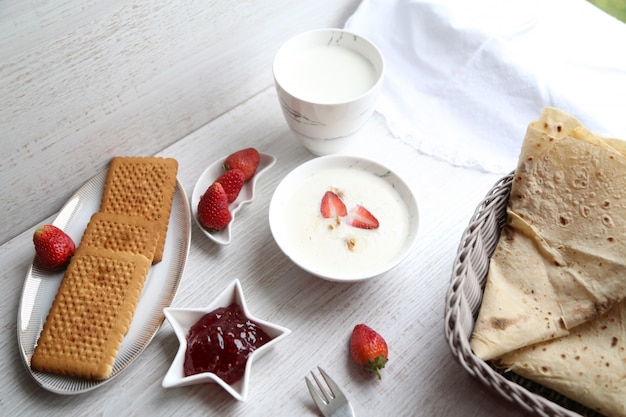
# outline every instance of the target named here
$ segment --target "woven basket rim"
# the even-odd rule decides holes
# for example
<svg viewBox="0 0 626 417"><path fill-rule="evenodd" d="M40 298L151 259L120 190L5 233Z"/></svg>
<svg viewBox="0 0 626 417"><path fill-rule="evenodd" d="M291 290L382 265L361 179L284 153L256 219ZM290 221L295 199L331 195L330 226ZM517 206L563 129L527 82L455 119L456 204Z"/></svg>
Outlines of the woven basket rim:
<svg viewBox="0 0 626 417"><path fill-rule="evenodd" d="M469 339L479 310L487 274L489 260L497 244L501 230L506 220L506 213L514 172L512 172L497 181L477 207L473 216L463 234L454 263L450 285L446 294L445 317L445 337L454 358L473 377L508 400L518 405L523 409L541 416L576 417L601 417L602 415L558 393L511 372L504 374L476 356L470 348Z"/></svg>

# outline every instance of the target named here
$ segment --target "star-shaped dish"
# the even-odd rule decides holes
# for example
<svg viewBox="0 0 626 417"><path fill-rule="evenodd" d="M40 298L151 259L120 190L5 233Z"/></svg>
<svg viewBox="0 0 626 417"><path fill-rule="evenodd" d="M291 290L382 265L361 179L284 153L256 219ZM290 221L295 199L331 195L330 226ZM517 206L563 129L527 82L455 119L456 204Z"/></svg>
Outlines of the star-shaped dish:
<svg viewBox="0 0 626 417"><path fill-rule="evenodd" d="M162 311L174 330L180 342L180 346L175 358L162 382L163 388L180 387L195 384L211 382L217 383L239 401L245 401L247 397L249 380L252 364L255 359L289 334L290 330L281 326L257 318L250 314L246 305L241 285L238 279L235 279L211 304L204 308L166 308ZM190 328L206 314L211 312L218 308L227 306L234 303L241 306L246 317L254 322L268 334L273 339L254 351L247 359L244 375L240 380L232 384L228 384L214 373L206 372L185 377L183 369L185 354L187 347L187 336Z"/></svg>

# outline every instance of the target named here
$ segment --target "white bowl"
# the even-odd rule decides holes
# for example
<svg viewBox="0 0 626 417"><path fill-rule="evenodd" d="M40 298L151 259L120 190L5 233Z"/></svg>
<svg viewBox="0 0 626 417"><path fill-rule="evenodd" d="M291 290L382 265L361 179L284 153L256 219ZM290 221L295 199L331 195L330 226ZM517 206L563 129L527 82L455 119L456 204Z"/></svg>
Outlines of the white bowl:
<svg viewBox="0 0 626 417"><path fill-rule="evenodd" d="M245 401L247 397L250 373L253 361L289 334L290 330L281 326L271 323L253 316L248 310L239 280L234 280L211 304L203 308L174 308L170 307L163 310L165 316L173 328L175 333L179 340L180 346L175 358L162 382L163 388L180 387L196 384L212 382L217 383L238 400ZM213 373L207 372L185 377L183 369L184 359L187 346L186 339L190 328L206 314L211 312L218 308L227 306L234 303L241 306L247 318L253 321L273 339L257 349L248 357L243 378L233 384L229 384Z"/></svg>
<svg viewBox="0 0 626 417"><path fill-rule="evenodd" d="M215 242L222 245L229 245L232 239L232 227L236 217L236 213L240 210L243 205L250 203L254 200L256 184L260 176L275 164L276 160L274 156L268 154L260 153L260 161L257 170L252 178L245 183L236 200L229 205L229 210L231 211L232 219L225 229L217 231L209 230L200 223L197 211L199 202L202 196L214 181L224 172L223 168L223 164L227 157L227 155L217 160L208 167L201 175L197 181L191 196L191 208L193 217L201 231L208 237Z"/></svg>
<svg viewBox="0 0 626 417"><path fill-rule="evenodd" d="M350 282L360 281L381 275L398 265L408 254L416 243L419 219L418 205L410 188L399 176L388 168L374 161L358 157L342 155L330 155L316 158L301 165L288 174L277 187L270 203L269 221L272 234L279 247L291 260L309 273L331 281ZM380 226L374 230L365 230L352 227L343 219L338 227L332 219L324 219L319 212L323 194L331 187L338 189L348 210L358 204L364 206L379 220ZM350 250L346 244L347 240L356 245Z"/></svg>

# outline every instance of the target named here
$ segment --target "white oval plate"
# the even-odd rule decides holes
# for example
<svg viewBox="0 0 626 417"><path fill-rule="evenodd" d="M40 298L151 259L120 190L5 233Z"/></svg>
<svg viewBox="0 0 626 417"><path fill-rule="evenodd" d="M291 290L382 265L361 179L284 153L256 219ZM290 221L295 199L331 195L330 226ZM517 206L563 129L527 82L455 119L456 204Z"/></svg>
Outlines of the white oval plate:
<svg viewBox="0 0 626 417"><path fill-rule="evenodd" d="M232 219L226 228L219 231L211 231L203 226L198 219L197 208L200 200L202 196L214 181L224 172L222 166L228 156L222 157L208 167L201 175L195 185L191 198L191 207L194 219L200 229L208 237L215 242L222 245L229 245L232 239L232 226L235 221L236 213L240 210L242 206L253 201L255 194L256 183L261 175L274 165L276 161L275 157L268 154L260 153L260 160L259 165L255 174L250 180L245 183L239 195L235 201L229 205L232 217Z"/></svg>
<svg viewBox="0 0 626 417"><path fill-rule="evenodd" d="M38 338L63 276L63 272L55 272L44 269L34 262L29 269L24 284L18 312L17 323L18 343L23 362L31 375L38 384L49 391L61 394L77 394L92 390L111 380L129 366L143 351L149 344L164 320L163 309L169 306L175 295L186 263L190 244L191 228L190 212L187 197L181 183L177 182L172 207L163 259L160 263L152 266L149 273L130 328L121 345L114 364L111 377L105 380L90 380L34 371L30 367L30 361ZM99 208L106 178L107 169L88 181L72 196L59 212L52 224L64 230L78 245L85 228L91 217Z"/></svg>

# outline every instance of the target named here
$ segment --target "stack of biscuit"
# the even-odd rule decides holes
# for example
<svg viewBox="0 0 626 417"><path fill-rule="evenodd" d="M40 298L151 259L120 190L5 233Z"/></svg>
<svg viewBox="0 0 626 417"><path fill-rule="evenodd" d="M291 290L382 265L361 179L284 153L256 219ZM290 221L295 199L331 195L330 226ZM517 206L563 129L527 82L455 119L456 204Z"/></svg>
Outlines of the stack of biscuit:
<svg viewBox="0 0 626 417"><path fill-rule="evenodd" d="M116 157L110 162L99 212L93 214L66 271L41 333L31 360L33 370L91 379L107 379L111 374L118 350L129 328L151 265L162 260L175 186L178 165L176 159L152 157Z"/></svg>

